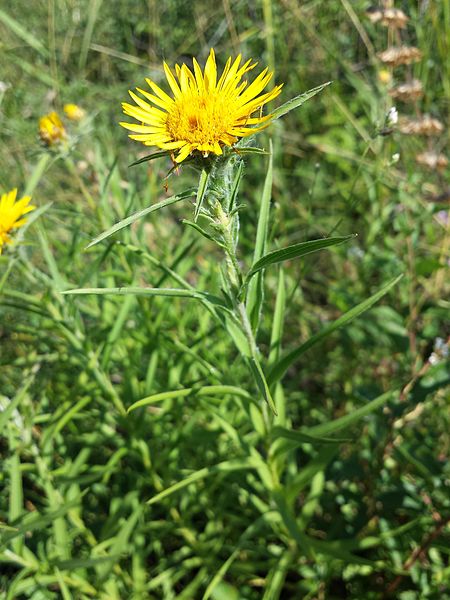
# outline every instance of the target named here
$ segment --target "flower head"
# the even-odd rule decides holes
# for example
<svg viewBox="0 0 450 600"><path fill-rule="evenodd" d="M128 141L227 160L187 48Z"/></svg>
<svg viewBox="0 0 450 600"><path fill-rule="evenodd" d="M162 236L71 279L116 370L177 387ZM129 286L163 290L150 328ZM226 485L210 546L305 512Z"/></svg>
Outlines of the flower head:
<svg viewBox="0 0 450 600"><path fill-rule="evenodd" d="M78 122L84 118L86 114L84 110L78 105L69 103L70 104L65 104L63 108L67 118L73 121Z"/></svg>
<svg viewBox="0 0 450 600"><path fill-rule="evenodd" d="M179 164L195 151L200 151L205 157L210 153L221 155L223 146L231 146L241 138L250 135L268 126L272 115L262 116L261 111L264 105L278 96L281 90L281 85L275 86L271 91L262 93L272 77L272 73L265 69L249 85L246 79L242 81L243 76L257 65L250 60L241 65L241 54L233 61L229 58L222 73L218 79L214 50L211 50L203 72L195 58L193 71L184 64L175 66L175 74L164 62L164 71L173 96L170 96L151 80L146 80L153 93L137 88L146 101L131 91L130 95L136 104L122 103L124 113L138 120L141 124L129 123L119 123L125 128L133 132L129 137L139 141L148 146L156 146L164 150L179 152L174 159Z"/></svg>
<svg viewBox="0 0 450 600"><path fill-rule="evenodd" d="M16 201L17 193L17 189L14 189L9 192L1 195L0 200L0 253L1 255L3 245L11 242L9 235L10 231L13 229L19 228L25 224L26 220L23 216L37 207L29 205L31 198L30 196L26 196L21 199Z"/></svg>
<svg viewBox="0 0 450 600"><path fill-rule="evenodd" d="M51 113L40 118L39 123L39 134L41 139L46 145L51 146L57 144L66 138L66 131L62 122L59 116L56 112L51 112Z"/></svg>

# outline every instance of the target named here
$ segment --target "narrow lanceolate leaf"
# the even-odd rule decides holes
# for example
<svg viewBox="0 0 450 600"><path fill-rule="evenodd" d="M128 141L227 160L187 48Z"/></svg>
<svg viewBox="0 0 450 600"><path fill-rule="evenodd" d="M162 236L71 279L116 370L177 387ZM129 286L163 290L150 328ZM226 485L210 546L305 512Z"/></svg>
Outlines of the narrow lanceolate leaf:
<svg viewBox="0 0 450 600"><path fill-rule="evenodd" d="M237 459L223 462L210 467L206 467L197 471L154 496L146 504L153 504L195 482L206 478L211 475L235 471L251 469L254 469L258 466L249 458L241 460Z"/></svg>
<svg viewBox="0 0 450 600"><path fill-rule="evenodd" d="M284 318L286 306L286 293L284 277L283 267L279 267L279 272L277 292L274 312L273 317L270 345L270 352L268 360L268 364L271 365L278 361L281 353L281 342L283 334Z"/></svg>
<svg viewBox="0 0 450 600"><path fill-rule="evenodd" d="M338 329L346 325L369 309L388 292L394 286L399 282L403 275L403 273L395 278L373 295L348 311L336 320L325 327L302 344L280 359L271 369L268 376L268 381L271 386L281 379L289 367L294 362L305 352L317 343Z"/></svg>
<svg viewBox="0 0 450 600"><path fill-rule="evenodd" d="M329 422L305 429L305 433L315 436L325 436L348 427L365 416L379 408L385 406L389 399L399 392L395 390L391 390L381 395L359 408L344 416Z"/></svg>
<svg viewBox="0 0 450 600"><path fill-rule="evenodd" d="M130 164L129 167L135 166L152 160L164 157L169 156L169 152L167 151L159 151L154 153L153 153L142 158Z"/></svg>
<svg viewBox="0 0 450 600"><path fill-rule="evenodd" d="M348 442L351 440L347 439L341 439L324 437L317 435L312 435L310 430L292 430L279 426L275 426L272 431L272 438L275 440L281 438L290 441L297 446L305 443L316 444L332 444Z"/></svg>
<svg viewBox="0 0 450 600"><path fill-rule="evenodd" d="M214 236L198 225L198 223L186 219L182 219L182 223L191 227L194 229L204 237L209 240L223 248L226 249L226 248L225 244L221 243L221 242L214 238Z"/></svg>
<svg viewBox="0 0 450 600"><path fill-rule="evenodd" d="M272 120L275 120L283 116L294 109L300 107L304 103L331 84L331 81L325 83L297 96L294 98L288 101L272 112Z"/></svg>
<svg viewBox="0 0 450 600"><path fill-rule="evenodd" d="M209 174L204 168L201 172L196 197L196 202L194 214L194 223L196 222L200 213L205 197L208 186Z"/></svg>
<svg viewBox="0 0 450 600"><path fill-rule="evenodd" d="M230 195L228 200L228 204L226 207L226 212L231 213L236 208L238 192L241 179L242 179L243 169L243 161L240 161L236 170L232 186Z"/></svg>
<svg viewBox="0 0 450 600"><path fill-rule="evenodd" d="M244 146L241 147L239 146L234 148L236 152L240 155L249 154L253 154L268 155L272 152L269 152L265 150L258 147L254 147Z"/></svg>
<svg viewBox="0 0 450 600"><path fill-rule="evenodd" d="M246 277L247 282L259 271L271 265L279 263L288 260L294 259L332 246L341 244L355 237L354 235L339 237L327 238L302 242L283 248L269 252L254 263Z"/></svg>
<svg viewBox="0 0 450 600"><path fill-rule="evenodd" d="M120 221L102 233L89 243L86 249L91 247L106 239L115 233L137 221L148 214L170 205L194 196L197 193L194 187L180 194L172 196L153 205L139 211Z"/></svg>
<svg viewBox="0 0 450 600"><path fill-rule="evenodd" d="M270 407L273 413L277 415L277 410L274 402L267 382L265 376L263 372L260 364L256 357L249 357L247 360L258 388L264 398Z"/></svg>
<svg viewBox="0 0 450 600"><path fill-rule="evenodd" d="M117 287L115 288L83 288L67 290L61 292L62 294L67 295L130 295L153 296L178 297L192 298L207 301L215 305L226 307L222 299L210 294L193 290L178 288L162 288L128 287Z"/></svg>
<svg viewBox="0 0 450 600"><path fill-rule="evenodd" d="M272 155L270 155L259 210L259 214L255 245L253 258L253 262L257 263L266 252L270 206L272 193L273 173L273 164ZM253 331L256 333L260 319L260 314L264 298L263 274L261 271L255 280L250 283L248 288L246 304L247 311ZM272 143L270 140L270 151L272 154Z"/></svg>
<svg viewBox="0 0 450 600"><path fill-rule="evenodd" d="M228 395L243 397L247 399L251 399L250 395L244 390L234 386L219 385L215 386L205 386L198 388L185 388L177 390L172 390L151 395L135 402L126 410L129 413L136 409L147 405L151 405L169 399L186 397L192 394L199 396L212 396L217 395L221 396Z"/></svg>

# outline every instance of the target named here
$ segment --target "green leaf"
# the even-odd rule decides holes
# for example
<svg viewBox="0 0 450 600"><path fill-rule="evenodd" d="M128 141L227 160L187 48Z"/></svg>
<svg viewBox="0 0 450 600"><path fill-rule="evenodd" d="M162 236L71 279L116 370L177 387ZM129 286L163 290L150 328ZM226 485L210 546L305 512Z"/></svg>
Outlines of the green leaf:
<svg viewBox="0 0 450 600"><path fill-rule="evenodd" d="M307 101L332 83L333 82L329 81L306 92L297 96L290 100L285 103L273 111L272 116L272 120L278 119L294 109L299 107Z"/></svg>
<svg viewBox="0 0 450 600"><path fill-rule="evenodd" d="M310 542L312 541L300 530L294 514L290 507L288 506L284 492L286 491L281 487L273 491L273 498L277 506L278 511L285 526L291 537L296 543L299 549L301 548L309 559L314 559L314 552Z"/></svg>
<svg viewBox="0 0 450 600"><path fill-rule="evenodd" d="M194 215L194 223L196 223L204 201L208 187L209 176L209 172L204 169L202 169L199 180L197 193L196 196L196 201Z"/></svg>
<svg viewBox="0 0 450 600"><path fill-rule="evenodd" d="M170 205L194 196L196 192L195 188L192 188L180 194L172 196L153 205L139 211L120 221L102 233L89 243L86 249L91 247L106 239L118 231L124 228L145 216L153 212Z"/></svg>
<svg viewBox="0 0 450 600"><path fill-rule="evenodd" d="M262 600L278 600L281 596L286 577L288 570L296 555L296 550L293 548L289 548L282 554L281 558L276 560L274 566L266 577L267 583Z"/></svg>
<svg viewBox="0 0 450 600"><path fill-rule="evenodd" d="M336 320L325 327L302 344L283 357L273 366L268 375L268 381L271 386L281 379L292 363L304 353L317 343L341 327L346 325L366 311L385 295L387 294L390 289L398 283L404 274L400 274L377 292L370 297L348 311Z"/></svg>
<svg viewBox="0 0 450 600"><path fill-rule="evenodd" d="M246 276L246 280L247 284L252 277L259 271L270 265L293 259L316 252L322 249L341 244L355 237L353 234L348 236L338 237L313 240L302 242L280 249L272 251L267 254L255 262Z"/></svg>
<svg viewBox="0 0 450 600"><path fill-rule="evenodd" d="M225 201L224 207L226 212L231 213L237 209L237 201L238 193L240 182L242 178L244 164L243 161L239 161L235 174L231 190L229 197Z"/></svg>
<svg viewBox="0 0 450 600"><path fill-rule="evenodd" d="M282 267L280 267L279 271L277 292L273 319L270 343L270 351L268 360L268 364L271 365L278 361L281 353L281 343L283 332L285 310L286 308L286 292L285 287L284 272Z"/></svg>
<svg viewBox="0 0 450 600"><path fill-rule="evenodd" d="M168 151L159 151L146 156L134 162L127 166L131 167L156 159L168 156L170 155Z"/></svg>
<svg viewBox="0 0 450 600"><path fill-rule="evenodd" d="M398 394L398 390L391 390L381 395L359 408L354 410L350 413L332 421L315 426L304 430L305 433L315 436L324 436L329 435L335 432L348 427L357 421L379 408L385 406L387 402L393 395Z"/></svg>
<svg viewBox="0 0 450 600"><path fill-rule="evenodd" d="M155 296L174 297L181 297L197 299L207 301L215 305L222 307L226 307L221 298L210 294L193 290L178 288L162 288L128 287L118 287L116 288L82 288L60 291L64 295L106 295L110 294L117 295Z"/></svg>
<svg viewBox="0 0 450 600"><path fill-rule="evenodd" d="M69 590L69 589L64 580L62 575L58 569L56 567L55 572L56 576L58 580L58 584L60 588L62 599L63 600L73 600L73 597Z"/></svg>
<svg viewBox="0 0 450 600"><path fill-rule="evenodd" d="M186 397L192 394L199 396L211 396L218 395L223 396L227 394L243 397L247 399L251 399L250 395L244 390L235 386L219 385L214 386L205 386L198 388L185 388L177 390L173 390L151 395L137 401L130 406L126 411L129 413L138 408L159 402L169 399Z"/></svg>
<svg viewBox="0 0 450 600"><path fill-rule="evenodd" d="M253 469L257 468L257 465L250 459L245 459L241 460L237 459L235 460L225 461L210 467L206 467L196 471L184 479L174 484L151 498L146 504L153 504L197 481L204 479L211 475L229 472L231 471Z"/></svg>
<svg viewBox="0 0 450 600"><path fill-rule="evenodd" d="M360 564L374 567L382 565L381 561L375 562L354 555L347 550L346 545L346 540L340 540L326 541L313 538L305 534L301 529L293 511L287 503L283 493L284 489L278 489L273 492L273 497L277 505L280 516L287 530L298 546L310 559L314 559L315 554L318 553L344 561L350 564Z"/></svg>
<svg viewBox="0 0 450 600"><path fill-rule="evenodd" d="M271 196L272 196L273 170L272 153L269 158L268 164L260 206L253 261L256 264L264 254L266 250L267 239ZM260 319L262 306L264 299L263 273L259 273L257 278L249 283L246 302L246 308L253 331L257 331ZM272 144L270 140L270 153L273 149Z"/></svg>
<svg viewBox="0 0 450 600"><path fill-rule="evenodd" d="M277 410L274 402L267 382L265 376L263 372L260 364L256 357L248 357L247 360L257 386L263 397L270 407L274 415L278 415Z"/></svg>
<svg viewBox="0 0 450 600"><path fill-rule="evenodd" d="M279 426L275 426L272 431L272 438L275 440L281 438L295 443L295 447L305 443L316 444L338 444L352 441L348 439L342 439L321 437L313 435L307 430L304 429L300 430L290 430Z"/></svg>
<svg viewBox="0 0 450 600"><path fill-rule="evenodd" d="M225 244L224 244L218 240L216 240L212 234L208 233L205 229L198 225L198 223L186 219L182 219L182 223L191 227L194 229L204 237L215 244L218 245L223 248L226 249L226 248Z"/></svg>
<svg viewBox="0 0 450 600"><path fill-rule="evenodd" d="M249 147L240 147L234 150L240 155L251 154L269 155L272 153L258 147L253 147L247 146Z"/></svg>

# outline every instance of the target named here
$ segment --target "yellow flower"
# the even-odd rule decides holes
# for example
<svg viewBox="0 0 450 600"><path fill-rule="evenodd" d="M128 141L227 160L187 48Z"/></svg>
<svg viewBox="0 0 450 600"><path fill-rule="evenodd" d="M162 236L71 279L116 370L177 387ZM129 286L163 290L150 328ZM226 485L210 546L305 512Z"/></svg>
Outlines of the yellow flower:
<svg viewBox="0 0 450 600"><path fill-rule="evenodd" d="M41 139L46 145L51 146L57 144L66 138L66 131L62 122L59 116L56 112L51 112L51 113L40 118L39 123L39 134Z"/></svg>
<svg viewBox="0 0 450 600"><path fill-rule="evenodd" d="M82 120L85 116L85 112L82 108L75 104L72 104L68 103L70 104L65 104L63 108L66 115L68 119L78 122Z"/></svg>
<svg viewBox="0 0 450 600"><path fill-rule="evenodd" d="M262 107L279 95L282 85L278 85L268 92L262 93L272 77L272 73L265 68L249 86L247 80L241 81L243 76L258 64L249 60L240 66L242 58L240 54L232 63L231 56L227 61L223 72L218 80L214 50L211 49L203 74L197 60L193 60L194 67L193 72L184 64L175 66L175 75L165 62L164 71L172 93L172 98L150 79L146 80L153 93L136 88L149 103L131 91L129 93L136 105L122 103L124 113L138 120L141 124L123 122L119 124L134 133L130 138L137 140L148 146L156 146L164 150L178 151L175 161L179 164L195 151L199 151L206 157L210 153L221 155L223 146L232 146L240 138L250 135L268 126L272 115L262 116Z"/></svg>
<svg viewBox="0 0 450 600"><path fill-rule="evenodd" d="M8 235L12 229L19 228L25 224L26 220L23 216L37 207L29 205L31 198L30 196L26 196L16 202L17 189L14 189L0 196L0 253L1 255L3 245L11 242L9 235Z"/></svg>
<svg viewBox="0 0 450 600"><path fill-rule="evenodd" d="M384 69L380 69L378 72L378 78L380 82L381 83L385 85L389 84L392 80L392 76L390 72L388 70Z"/></svg>

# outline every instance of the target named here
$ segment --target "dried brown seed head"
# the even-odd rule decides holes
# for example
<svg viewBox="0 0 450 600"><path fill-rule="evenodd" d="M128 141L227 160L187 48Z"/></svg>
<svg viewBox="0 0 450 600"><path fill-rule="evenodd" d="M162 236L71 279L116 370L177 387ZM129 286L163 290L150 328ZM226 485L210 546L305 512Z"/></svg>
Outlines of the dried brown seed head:
<svg viewBox="0 0 450 600"><path fill-rule="evenodd" d="M423 93L423 89L422 84L420 80L414 79L410 82L401 84L389 90L389 94L395 99L405 102L412 102L422 97Z"/></svg>
<svg viewBox="0 0 450 600"><path fill-rule="evenodd" d="M424 152L417 155L416 158L416 162L421 165L426 167L432 170L442 170L446 168L448 164L448 160L445 155L432 152Z"/></svg>
<svg viewBox="0 0 450 600"><path fill-rule="evenodd" d="M434 118L429 115L425 115L418 119L410 119L406 118L401 120L399 124L399 131L404 134L409 135L421 135L430 136L440 134L444 129L444 125L439 120Z"/></svg>
<svg viewBox="0 0 450 600"><path fill-rule="evenodd" d="M366 13L371 22L375 24L380 23L385 26L397 29L404 29L410 18L400 9L391 7L371 7Z"/></svg>
<svg viewBox="0 0 450 600"><path fill-rule="evenodd" d="M422 57L422 53L418 48L409 46L402 46L398 47L391 47L382 52L378 53L378 56L381 61L386 64L394 67L413 63L419 61Z"/></svg>

